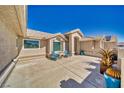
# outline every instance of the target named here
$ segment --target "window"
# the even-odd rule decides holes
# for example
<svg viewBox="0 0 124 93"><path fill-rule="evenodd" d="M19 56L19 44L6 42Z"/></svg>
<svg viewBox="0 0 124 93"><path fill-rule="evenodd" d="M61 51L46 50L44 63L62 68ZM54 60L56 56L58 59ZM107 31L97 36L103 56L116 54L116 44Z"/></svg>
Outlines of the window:
<svg viewBox="0 0 124 93"><path fill-rule="evenodd" d="M39 48L40 47L39 40L37 40L25 39L24 42L24 48Z"/></svg>
<svg viewBox="0 0 124 93"><path fill-rule="evenodd" d="M61 42L53 42L53 51L61 51L62 49L61 44L62 46Z"/></svg>

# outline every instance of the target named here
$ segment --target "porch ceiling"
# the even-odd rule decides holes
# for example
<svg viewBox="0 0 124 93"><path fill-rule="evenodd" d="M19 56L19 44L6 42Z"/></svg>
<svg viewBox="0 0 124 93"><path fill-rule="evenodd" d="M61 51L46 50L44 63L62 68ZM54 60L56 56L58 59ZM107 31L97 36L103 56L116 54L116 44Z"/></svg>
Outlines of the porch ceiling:
<svg viewBox="0 0 124 93"><path fill-rule="evenodd" d="M26 31L26 21L25 23L26 19L25 21L25 15L24 14L25 10L24 7L26 6L16 5L8 5L6 6L0 6L0 21L6 25L6 28L11 29L13 30L11 31L16 31L17 34L21 36L24 36Z"/></svg>

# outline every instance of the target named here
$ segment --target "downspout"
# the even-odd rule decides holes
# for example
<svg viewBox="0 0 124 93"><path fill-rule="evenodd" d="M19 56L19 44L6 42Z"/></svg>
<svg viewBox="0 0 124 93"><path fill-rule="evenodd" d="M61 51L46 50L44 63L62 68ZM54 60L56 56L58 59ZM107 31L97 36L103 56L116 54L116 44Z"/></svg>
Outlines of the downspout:
<svg viewBox="0 0 124 93"><path fill-rule="evenodd" d="M11 72L15 66L18 60L18 56L17 58L13 60L10 64L1 75L0 78L0 87L2 87L3 83L4 83L8 76Z"/></svg>

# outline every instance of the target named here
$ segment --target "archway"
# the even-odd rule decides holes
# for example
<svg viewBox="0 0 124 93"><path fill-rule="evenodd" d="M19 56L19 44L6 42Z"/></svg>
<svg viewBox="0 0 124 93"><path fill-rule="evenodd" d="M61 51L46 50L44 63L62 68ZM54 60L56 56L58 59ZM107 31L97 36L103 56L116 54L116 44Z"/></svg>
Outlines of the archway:
<svg viewBox="0 0 124 93"><path fill-rule="evenodd" d="M69 48L68 49L70 53L72 56L76 54L80 54L80 42L84 36L80 30L78 29L75 30L70 32L66 34L67 39L68 37L68 42Z"/></svg>
<svg viewBox="0 0 124 93"><path fill-rule="evenodd" d="M77 55L80 53L80 44L79 37L74 37L74 54Z"/></svg>

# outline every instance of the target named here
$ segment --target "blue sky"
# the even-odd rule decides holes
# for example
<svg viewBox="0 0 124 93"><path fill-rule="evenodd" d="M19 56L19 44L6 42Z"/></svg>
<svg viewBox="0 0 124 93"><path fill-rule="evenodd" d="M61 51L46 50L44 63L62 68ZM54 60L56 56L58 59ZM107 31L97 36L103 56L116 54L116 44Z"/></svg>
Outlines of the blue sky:
<svg viewBox="0 0 124 93"><path fill-rule="evenodd" d="M80 28L81 30L84 34L86 36L111 35L115 35L117 36L119 41L121 42L124 41L124 6L46 6L40 5L42 6L38 6L34 5L36 6L28 6L28 20L27 24L28 28L29 28L46 32L53 33L57 33L59 32L64 33L76 28Z"/></svg>

